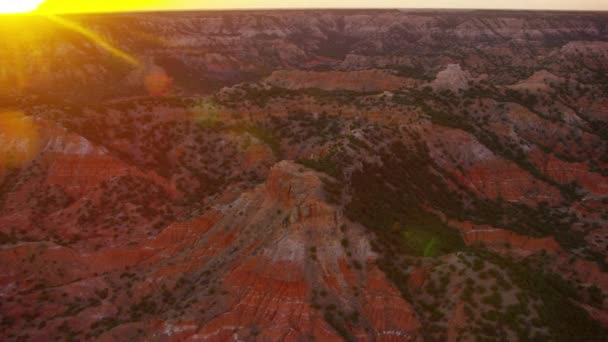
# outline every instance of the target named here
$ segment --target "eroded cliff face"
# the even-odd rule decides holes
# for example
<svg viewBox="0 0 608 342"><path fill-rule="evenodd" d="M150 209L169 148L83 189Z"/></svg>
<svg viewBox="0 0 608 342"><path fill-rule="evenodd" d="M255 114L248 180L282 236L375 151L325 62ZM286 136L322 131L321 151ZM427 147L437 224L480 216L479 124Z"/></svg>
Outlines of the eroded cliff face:
<svg viewBox="0 0 608 342"><path fill-rule="evenodd" d="M240 226L239 239L250 234L254 241L241 242L245 248L239 259L227 267L224 286L230 298L229 310L210 321L195 337L217 336L219 340L233 336L235 326L244 328L238 334L244 338L252 333L247 327L255 326L261 339L341 339L334 331L337 326L343 335L356 336L361 339L385 339L397 336L403 339L415 339L419 325L414 311L377 267L366 237L361 229L344 218L339 209L326 203L323 197L319 175L309 171L300 165L283 161L271 169L266 183L251 194L242 195L225 213L227 220L218 222L216 228L225 234L230 226ZM335 313L326 308L333 304L338 308ZM356 313L356 323L348 319ZM329 315L332 319L326 320L322 315ZM349 241L346 245L339 241Z"/></svg>
<svg viewBox="0 0 608 342"><path fill-rule="evenodd" d="M363 11L295 11L131 14L68 17L126 54L112 54L77 33L43 18L25 18L40 35L18 31L0 51L0 149L0 339L175 340L329 340L394 341L413 340L472 340L499 336L511 340L550 339L605 336L608 308L607 244L608 144L606 140L608 51L606 15L590 13ZM9 30L21 24L11 19L0 24ZM34 53L27 47L46 39Z"/></svg>
<svg viewBox="0 0 608 342"><path fill-rule="evenodd" d="M107 248L91 253L80 254L71 248L45 242L30 242L1 250L4 296L16 299L2 305L7 313L35 311L36 305L24 307L21 303L22 293L37 292L42 287L53 287L51 296L60 296L59 302L39 315L36 323L54 321L51 316L74 304L83 310L78 316L65 321L66 329L76 330L101 318L117 323L99 338L161 338L222 341L229 338L273 340L286 339L315 339L340 340L347 335L362 340L416 340L420 324L412 308L378 268L363 229L345 219L339 209L325 201L319 174L292 162L283 161L273 166L265 183L229 202L215 205L203 216L190 221L171 224L155 237L121 249ZM105 294L87 303L79 303L70 291L73 282L80 283L79 297L99 293ZM40 339L58 327L50 322L46 327L39 327L31 337ZM155 319L148 323L128 324L135 316ZM15 273L22 258L31 260L26 267ZM149 305L137 311L142 299ZM178 317L172 315L173 310L182 310ZM19 322L24 329L33 323Z"/></svg>

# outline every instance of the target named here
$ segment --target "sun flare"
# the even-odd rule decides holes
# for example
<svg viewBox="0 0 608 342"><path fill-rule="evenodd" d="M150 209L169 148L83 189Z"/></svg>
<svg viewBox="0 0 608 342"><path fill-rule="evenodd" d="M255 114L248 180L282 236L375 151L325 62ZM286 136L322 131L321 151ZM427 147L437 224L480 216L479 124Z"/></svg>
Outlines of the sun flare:
<svg viewBox="0 0 608 342"><path fill-rule="evenodd" d="M25 13L30 12L37 9L39 5L46 0L0 0L0 14L6 14Z"/></svg>

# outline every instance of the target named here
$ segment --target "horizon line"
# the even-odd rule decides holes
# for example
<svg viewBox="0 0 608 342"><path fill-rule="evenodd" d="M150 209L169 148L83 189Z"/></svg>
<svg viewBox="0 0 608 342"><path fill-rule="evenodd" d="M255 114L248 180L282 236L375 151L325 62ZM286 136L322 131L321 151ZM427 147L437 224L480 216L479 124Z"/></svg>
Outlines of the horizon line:
<svg viewBox="0 0 608 342"><path fill-rule="evenodd" d="M291 8L271 7L267 8L259 7L244 7L242 8L201 8L165 9L148 9L121 11L67 11L49 12L36 10L25 13L0 13L0 17L5 16L33 16L56 15L82 15L86 14L93 15L116 14L139 14L170 13L220 12L243 12L282 11L415 11L489 11L512 12L555 12L596 13L608 13L608 10L599 9L595 10L589 9L574 9L518 8L476 8L454 7L349 7L295 7Z"/></svg>

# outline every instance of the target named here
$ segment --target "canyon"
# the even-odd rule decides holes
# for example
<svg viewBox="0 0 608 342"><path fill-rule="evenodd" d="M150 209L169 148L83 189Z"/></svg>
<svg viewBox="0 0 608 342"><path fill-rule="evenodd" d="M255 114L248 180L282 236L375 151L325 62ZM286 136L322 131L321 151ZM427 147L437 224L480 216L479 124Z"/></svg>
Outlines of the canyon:
<svg viewBox="0 0 608 342"><path fill-rule="evenodd" d="M311 341L604 340L608 327L608 17L607 13L574 12L386 10L173 12L70 15L60 20L39 16L1 18L0 31L7 39L0 52L0 337L7 341L87 340L108 341Z"/></svg>

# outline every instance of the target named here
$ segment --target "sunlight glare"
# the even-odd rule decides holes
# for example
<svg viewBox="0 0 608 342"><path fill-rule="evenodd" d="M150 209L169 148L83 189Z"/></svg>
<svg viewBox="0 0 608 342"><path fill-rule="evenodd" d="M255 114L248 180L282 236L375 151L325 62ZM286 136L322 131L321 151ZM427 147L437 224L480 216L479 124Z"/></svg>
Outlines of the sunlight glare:
<svg viewBox="0 0 608 342"><path fill-rule="evenodd" d="M30 12L36 10L39 6L45 0L0 0L0 14L6 14L25 13Z"/></svg>
<svg viewBox="0 0 608 342"><path fill-rule="evenodd" d="M35 158L40 149L40 144L38 130L34 120L20 112L15 111L0 112L0 168L7 168L19 167Z"/></svg>

